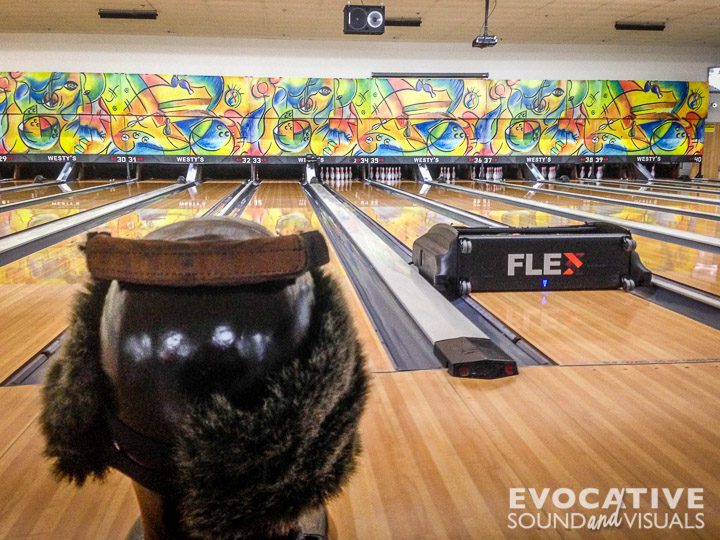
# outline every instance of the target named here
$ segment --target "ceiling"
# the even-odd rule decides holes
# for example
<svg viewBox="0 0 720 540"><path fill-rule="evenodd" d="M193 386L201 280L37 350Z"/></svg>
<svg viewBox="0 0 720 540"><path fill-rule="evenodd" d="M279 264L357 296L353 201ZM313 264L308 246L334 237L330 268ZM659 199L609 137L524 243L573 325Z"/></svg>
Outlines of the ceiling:
<svg viewBox="0 0 720 540"><path fill-rule="evenodd" d="M30 3L13 0L0 0L1 32L43 33L47 32L140 35L175 35L221 37L329 40L431 42L468 42L481 31L484 13L484 0L389 0L385 2L386 16L391 18L422 17L422 26L418 28L391 27L381 36L344 36L342 30L342 13L345 2L341 0L297 0L290 2L267 0L64 0L36 0ZM490 0L491 14L489 28L491 34L497 34L503 43L552 43L575 44L611 43L618 44L720 47L720 0ZM99 8L126 9L156 9L160 16L155 20L100 20L97 14ZM615 31L615 21L632 22L666 22L664 32ZM383 4L371 1L364 4Z"/></svg>

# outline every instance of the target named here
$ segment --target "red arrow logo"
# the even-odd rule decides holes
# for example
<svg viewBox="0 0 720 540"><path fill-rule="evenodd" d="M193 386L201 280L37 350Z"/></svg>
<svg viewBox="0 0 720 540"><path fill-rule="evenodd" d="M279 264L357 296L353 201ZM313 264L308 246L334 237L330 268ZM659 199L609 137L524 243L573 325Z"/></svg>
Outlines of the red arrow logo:
<svg viewBox="0 0 720 540"><path fill-rule="evenodd" d="M567 267L563 274L564 275L571 275L584 264L581 258L586 254L583 252L579 253L562 253L567 259L565 266Z"/></svg>

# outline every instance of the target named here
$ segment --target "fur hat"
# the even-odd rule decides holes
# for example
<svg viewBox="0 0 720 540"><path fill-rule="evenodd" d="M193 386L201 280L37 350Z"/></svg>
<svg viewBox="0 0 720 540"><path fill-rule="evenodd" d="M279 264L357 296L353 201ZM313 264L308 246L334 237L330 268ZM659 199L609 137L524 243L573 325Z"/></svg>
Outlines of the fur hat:
<svg viewBox="0 0 720 540"><path fill-rule="evenodd" d="M350 475L360 449L358 425L366 399L368 376L352 322L339 288L328 275L317 269L311 271L315 284L315 300L307 345L263 381L268 389L262 402L247 410L225 394L212 394L206 401L192 404L180 425L176 440L170 449L173 491L178 500L183 523L190 536L204 538L249 538L287 529L300 515L337 493ZM60 478L82 485L88 477L102 478L114 463L115 448L111 424L117 409L112 384L101 367L99 325L109 281L91 280L87 289L76 297L68 340L61 355L50 367L43 392L42 429L46 439L45 454L54 461L54 472Z"/></svg>

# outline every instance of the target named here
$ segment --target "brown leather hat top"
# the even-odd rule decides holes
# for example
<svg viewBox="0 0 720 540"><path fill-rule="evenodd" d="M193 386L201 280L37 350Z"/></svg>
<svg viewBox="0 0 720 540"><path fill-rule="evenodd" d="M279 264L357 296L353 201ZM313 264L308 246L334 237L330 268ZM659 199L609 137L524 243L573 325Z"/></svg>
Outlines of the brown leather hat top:
<svg viewBox="0 0 720 540"><path fill-rule="evenodd" d="M180 287L201 286L232 286L293 279L303 274L312 268L322 266L329 261L328 249L323 237L317 230L301 234L241 240L224 240L177 241L148 239L138 240L115 238L103 233L89 236L85 248L88 269L94 278L147 285Z"/></svg>

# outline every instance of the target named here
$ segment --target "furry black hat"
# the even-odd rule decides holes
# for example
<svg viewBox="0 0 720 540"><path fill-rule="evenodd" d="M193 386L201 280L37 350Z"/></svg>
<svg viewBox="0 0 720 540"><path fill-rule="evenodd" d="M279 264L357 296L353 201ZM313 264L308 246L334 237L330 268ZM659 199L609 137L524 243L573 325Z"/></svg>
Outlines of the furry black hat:
<svg viewBox="0 0 720 540"><path fill-rule="evenodd" d="M214 393L204 401L193 403L180 423L179 433L172 447L172 486L179 503L182 521L190 536L204 538L252 538L289 528L299 516L338 492L352 471L360 446L357 426L366 400L368 377L355 331L340 290L329 276L317 269L311 271L315 284L315 300L308 342L299 353L264 381L268 389L260 404L250 410L234 402L232 396ZM88 477L102 478L115 462L113 456L117 450L111 425L117 410L113 388L101 365L99 325L109 281L91 280L87 289L76 297L69 337L62 353L50 368L43 392L42 429L46 439L45 454L53 460L56 476L82 485Z"/></svg>

